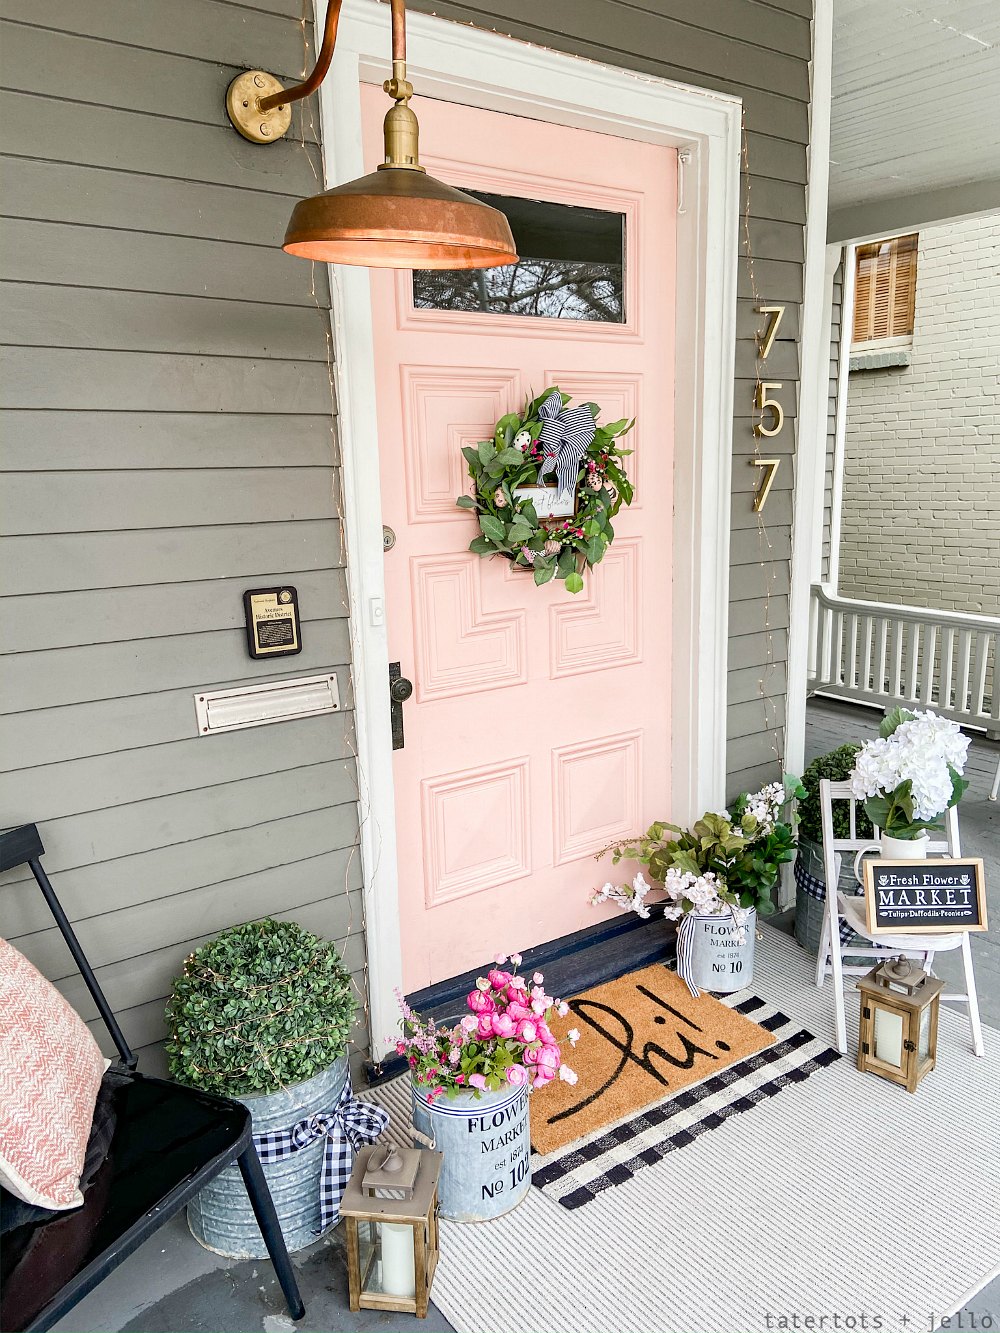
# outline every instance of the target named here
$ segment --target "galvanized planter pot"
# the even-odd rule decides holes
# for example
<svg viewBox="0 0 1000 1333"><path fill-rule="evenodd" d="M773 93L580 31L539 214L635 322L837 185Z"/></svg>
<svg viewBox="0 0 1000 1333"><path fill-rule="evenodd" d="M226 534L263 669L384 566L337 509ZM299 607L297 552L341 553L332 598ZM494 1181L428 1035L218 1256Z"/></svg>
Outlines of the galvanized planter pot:
<svg viewBox="0 0 1000 1333"><path fill-rule="evenodd" d="M799 876L803 873L823 883L825 875L821 843L802 837L799 842L794 869L796 889L795 937L798 943L815 955L818 951L825 910L825 902L807 893ZM849 896L856 894L859 887L854 875L852 856L842 856L838 882L840 891ZM850 946L869 948L871 943L852 932L849 943L842 945L842 951L849 951Z"/></svg>
<svg viewBox="0 0 1000 1333"><path fill-rule="evenodd" d="M193 1235L206 1249L231 1258L265 1258L268 1252L255 1220L238 1166L227 1168L188 1204L188 1223ZM293 1253L316 1241L320 1225L320 1178L326 1141L325 1137L277 1162L262 1164L288 1250ZM273 1093L235 1098L251 1110L254 1134L285 1129L314 1114L332 1111L337 1105L349 1072L346 1054L317 1076Z"/></svg>
<svg viewBox="0 0 1000 1333"><path fill-rule="evenodd" d="M444 1154L439 1193L441 1216L460 1222L486 1221L511 1211L527 1195L531 1182L528 1088L484 1092L478 1097L469 1092L430 1101L412 1084L413 1125L423 1134L435 1140L437 1150Z"/></svg>
<svg viewBox="0 0 1000 1333"><path fill-rule="evenodd" d="M744 917L742 927L738 926L730 913L712 915L690 914L693 919L690 968L691 972L690 980L701 990L719 993L730 993L744 988L752 982L756 923L756 910L749 908Z"/></svg>

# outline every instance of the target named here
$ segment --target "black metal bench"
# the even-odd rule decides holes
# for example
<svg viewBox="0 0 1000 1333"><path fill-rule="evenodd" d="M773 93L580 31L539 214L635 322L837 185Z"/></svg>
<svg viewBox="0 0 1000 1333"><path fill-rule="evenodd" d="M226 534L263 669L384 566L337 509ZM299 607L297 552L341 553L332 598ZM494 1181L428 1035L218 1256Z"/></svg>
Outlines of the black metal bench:
<svg viewBox="0 0 1000 1333"><path fill-rule="evenodd" d="M83 1206L71 1211L40 1214L4 1193L3 1203L7 1218L0 1244L0 1328L5 1333L48 1329L183 1207L209 1181L235 1162L239 1167L292 1319L303 1318L304 1308L269 1191L252 1141L250 1111L240 1103L137 1073L136 1061L39 860L45 851L34 824L0 832L0 871L28 865L86 982L121 1058L105 1074L94 1131L103 1128L108 1145L85 1191Z"/></svg>

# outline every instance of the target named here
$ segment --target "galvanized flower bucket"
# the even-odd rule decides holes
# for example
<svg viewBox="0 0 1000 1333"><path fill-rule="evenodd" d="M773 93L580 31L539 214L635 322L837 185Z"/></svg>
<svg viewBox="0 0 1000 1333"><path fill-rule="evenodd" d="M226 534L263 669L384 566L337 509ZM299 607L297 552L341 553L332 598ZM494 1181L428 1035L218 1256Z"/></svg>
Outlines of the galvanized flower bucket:
<svg viewBox="0 0 1000 1333"><path fill-rule="evenodd" d="M742 924L738 924L731 913L708 915L691 913L691 946L687 978L700 990L719 993L730 993L744 988L752 982L756 925L756 911L752 908L741 914Z"/></svg>
<svg viewBox="0 0 1000 1333"><path fill-rule="evenodd" d="M197 1240L207 1249L230 1258L265 1258L268 1252L256 1222L239 1169L235 1165L222 1172L192 1200L187 1209L189 1227ZM298 1251L316 1240L320 1226L320 1180L326 1141L322 1136L313 1143L279 1161L262 1164L288 1251ZM235 1098L251 1110L254 1134L287 1129L311 1115L335 1109L349 1073L346 1054L319 1075L273 1093Z"/></svg>
<svg viewBox="0 0 1000 1333"><path fill-rule="evenodd" d="M498 1092L466 1093L430 1100L412 1084L413 1124L426 1138L432 1138L443 1157L439 1194L441 1216L457 1222L475 1222L489 1220L512 1210L527 1194L531 1181L528 1088L508 1088Z"/></svg>

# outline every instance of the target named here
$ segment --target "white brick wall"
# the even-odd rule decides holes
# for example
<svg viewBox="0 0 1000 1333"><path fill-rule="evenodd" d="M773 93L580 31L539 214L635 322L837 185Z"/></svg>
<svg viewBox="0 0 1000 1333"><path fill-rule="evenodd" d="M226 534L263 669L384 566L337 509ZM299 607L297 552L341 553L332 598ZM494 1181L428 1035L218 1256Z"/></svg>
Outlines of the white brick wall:
<svg viewBox="0 0 1000 1333"><path fill-rule="evenodd" d="M846 596L1000 615L1000 213L987 217L929 228L920 232L914 333L910 367L852 373L849 386L842 517L839 591Z"/></svg>

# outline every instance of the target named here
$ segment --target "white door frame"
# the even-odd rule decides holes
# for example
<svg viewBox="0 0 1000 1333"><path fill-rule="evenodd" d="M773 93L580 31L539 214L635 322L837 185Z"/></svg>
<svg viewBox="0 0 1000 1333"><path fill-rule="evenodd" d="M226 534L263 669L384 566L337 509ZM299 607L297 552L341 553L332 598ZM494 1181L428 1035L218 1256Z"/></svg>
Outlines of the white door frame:
<svg viewBox="0 0 1000 1333"><path fill-rule="evenodd" d="M420 95L686 150L677 221L677 305L675 383L675 496L673 570L672 817L683 821L724 804L726 773L726 698L732 425L740 182L741 100L605 66L427 15L408 15L408 74ZM401 984L392 754L387 693L388 663L371 300L368 269L336 266L330 269L352 637L372 1051L379 1058L399 1020L393 990ZM371 0L345 0L333 68L320 91L324 169L329 184L361 176L376 166L363 160L359 84L382 82L389 72L390 6ZM317 21L323 21L326 0L316 0Z"/></svg>

